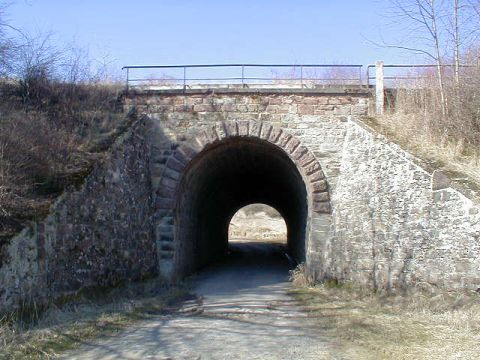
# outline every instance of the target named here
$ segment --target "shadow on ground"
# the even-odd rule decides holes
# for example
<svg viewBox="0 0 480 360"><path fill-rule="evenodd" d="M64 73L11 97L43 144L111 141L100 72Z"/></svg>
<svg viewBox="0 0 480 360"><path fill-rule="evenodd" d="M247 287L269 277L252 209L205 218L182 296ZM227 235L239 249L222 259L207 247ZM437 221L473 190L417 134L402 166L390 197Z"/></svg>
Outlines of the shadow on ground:
<svg viewBox="0 0 480 360"><path fill-rule="evenodd" d="M332 359L340 357L331 355L338 352L334 343L328 340L287 293L290 286L288 277L291 266L285 254L285 246L275 243L235 242L231 244L228 256L220 262L201 271L193 281L192 291L195 295L194 299L185 302L177 312L153 318L126 329L115 336L84 344L80 349L66 354L65 359L254 359Z"/></svg>

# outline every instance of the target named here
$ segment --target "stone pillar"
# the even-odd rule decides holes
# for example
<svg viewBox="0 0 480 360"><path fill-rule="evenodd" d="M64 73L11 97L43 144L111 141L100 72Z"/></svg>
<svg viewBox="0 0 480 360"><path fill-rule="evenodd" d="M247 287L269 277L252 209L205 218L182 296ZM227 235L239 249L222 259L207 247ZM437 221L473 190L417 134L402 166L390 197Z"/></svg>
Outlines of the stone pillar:
<svg viewBox="0 0 480 360"><path fill-rule="evenodd" d="M376 107L376 114L379 115L383 115L384 111L384 62L382 61L377 61L375 65L376 71L376 83L375 87L376 93L375 99Z"/></svg>

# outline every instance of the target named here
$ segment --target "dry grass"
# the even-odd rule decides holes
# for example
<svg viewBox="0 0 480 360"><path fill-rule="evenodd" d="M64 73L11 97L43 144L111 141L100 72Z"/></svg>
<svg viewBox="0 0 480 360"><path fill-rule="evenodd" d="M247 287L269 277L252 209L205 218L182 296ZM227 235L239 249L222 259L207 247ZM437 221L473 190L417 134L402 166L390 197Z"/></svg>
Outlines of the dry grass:
<svg viewBox="0 0 480 360"><path fill-rule="evenodd" d="M418 71L415 75L416 80L407 80L407 84L400 81L394 85L395 90L389 93L389 109L386 115L373 118L365 118L367 123L409 151L432 165L443 170L453 178L466 185L476 193L480 190L480 66L463 67L460 74L459 83L455 81L452 72L445 71L444 75L446 99L443 106L439 95L438 82L435 74L427 70ZM473 59L465 59L467 64ZM446 108L446 113L442 113L442 108Z"/></svg>
<svg viewBox="0 0 480 360"><path fill-rule="evenodd" d="M367 118L363 120L385 136L428 163L435 168L441 169L448 174L452 179L462 183L475 192L480 191L480 148L466 143L462 138L448 137L445 133L444 137L432 129L425 117L419 114L407 114L399 112L395 112L374 118Z"/></svg>
<svg viewBox="0 0 480 360"><path fill-rule="evenodd" d="M170 287L164 286L154 279L141 283L133 284L123 288L119 288L108 291L96 291L83 294L76 299L61 305L52 304L48 309L41 314L29 314L28 318L19 314L11 314L0 319L0 359L47 359L52 358L65 351L78 347L85 341L116 333L135 322L154 317L174 309L179 301L188 297L187 284Z"/></svg>
<svg viewBox="0 0 480 360"><path fill-rule="evenodd" d="M294 275L294 284L298 284L292 292L295 297L302 302L311 317L316 319L319 327L329 335L337 339L348 355L355 359L480 359L480 298L478 294L456 293L428 294L419 292L408 294L397 295L374 293L368 289L328 282L313 286L305 286L308 282L300 269Z"/></svg>
<svg viewBox="0 0 480 360"><path fill-rule="evenodd" d="M432 130L427 120L422 116L418 114L407 114L396 112L373 118L368 118L364 119L365 122L390 139L415 155L424 160L435 168L441 169L452 177L453 180L463 183L475 191L480 190L480 149L472 145L466 144L461 138L457 139L453 137L441 136L437 132Z"/></svg>
<svg viewBox="0 0 480 360"><path fill-rule="evenodd" d="M129 121L118 104L119 88L115 86L67 84L48 82L48 86L37 90L34 96L26 102L19 94L18 85L0 83L0 92L2 96L0 103L0 263L2 247L11 237L32 221L40 219L47 213L51 202L69 186L79 184L122 129Z"/></svg>

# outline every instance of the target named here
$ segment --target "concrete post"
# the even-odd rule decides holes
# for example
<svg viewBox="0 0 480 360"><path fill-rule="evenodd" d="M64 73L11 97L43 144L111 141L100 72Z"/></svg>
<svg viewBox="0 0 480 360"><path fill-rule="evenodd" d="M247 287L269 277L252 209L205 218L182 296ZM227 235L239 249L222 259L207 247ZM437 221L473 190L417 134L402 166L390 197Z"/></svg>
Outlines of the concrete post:
<svg viewBox="0 0 480 360"><path fill-rule="evenodd" d="M384 95L384 62L382 61L377 61L375 65L376 71L376 83L375 87L376 93L375 99L376 107L376 114L379 115L383 115L384 111L384 100L385 102Z"/></svg>

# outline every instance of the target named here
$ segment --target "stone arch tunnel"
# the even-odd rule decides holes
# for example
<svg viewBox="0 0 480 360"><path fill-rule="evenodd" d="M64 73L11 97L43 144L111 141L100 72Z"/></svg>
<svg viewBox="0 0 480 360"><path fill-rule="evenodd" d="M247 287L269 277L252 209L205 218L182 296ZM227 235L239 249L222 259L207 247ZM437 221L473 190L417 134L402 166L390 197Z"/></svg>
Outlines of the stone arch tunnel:
<svg viewBox="0 0 480 360"><path fill-rule="evenodd" d="M310 232L310 218L313 213L329 215L330 209L327 182L315 156L292 135L271 125L245 121L238 121L196 129L191 137L178 147L167 162L160 184L160 197L157 202L160 214L160 256L164 265L163 275L167 278L182 277L226 253L228 242L228 226L233 215L244 206L255 203L264 203L278 210L286 222L288 235L287 239L289 254L299 263L308 260L307 248ZM173 218L170 227L163 225L165 216Z"/></svg>
<svg viewBox="0 0 480 360"><path fill-rule="evenodd" d="M176 217L176 229L177 241L182 247L177 254L179 273L187 273L225 254L228 240L228 226L233 215L243 206L255 203L264 203L277 209L283 217L287 225L289 252L298 263L305 261L305 246L308 211L307 191L303 180L295 165L285 152L268 142L253 138L233 138L222 142L205 151L193 161L185 173L179 192Z"/></svg>
<svg viewBox="0 0 480 360"><path fill-rule="evenodd" d="M47 217L26 228L4 245L0 268L0 305L11 308L30 299L37 301L60 297L91 286L111 286L118 283L158 275L165 279L180 278L224 253L230 217L242 206L255 202L262 202L277 209L287 223L290 254L298 261L304 261L309 275L316 279L335 279L390 290L412 287L477 290L480 286L480 208L476 199L457 184L444 181L441 172L424 167L417 159L370 128L360 117L367 114L370 99L367 91L281 90L224 89L213 91L162 92L158 91L131 92L125 99L126 110L134 109L140 115L116 141L103 161L98 163L82 185L66 192L54 202Z"/></svg>

